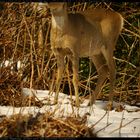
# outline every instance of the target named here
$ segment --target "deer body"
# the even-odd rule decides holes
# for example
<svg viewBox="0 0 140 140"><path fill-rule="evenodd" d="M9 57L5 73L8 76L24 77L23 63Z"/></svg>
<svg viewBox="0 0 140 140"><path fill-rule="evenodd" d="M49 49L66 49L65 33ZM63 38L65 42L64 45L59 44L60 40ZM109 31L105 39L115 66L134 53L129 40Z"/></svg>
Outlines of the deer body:
<svg viewBox="0 0 140 140"><path fill-rule="evenodd" d="M97 70L98 74L98 78L97 85L95 89L95 93L92 94L89 105L92 105L95 101L109 72L110 85L110 89L109 96L111 103L113 100L113 91L115 80L115 64L113 58L113 52L115 48L116 42L123 25L123 19L120 14L116 13L117 12L108 11L104 9L98 9L89 11L81 12L75 14L69 13L68 15L67 10L66 3L61 3L49 3L49 7L51 11L52 17L51 40L51 48L54 53L57 60L58 72L57 78L56 89L55 104L58 99L58 95L64 69L64 57L67 56L72 61L73 71L73 82L75 91L76 99L76 105L79 106L78 83L79 57L89 57L93 62Z"/></svg>

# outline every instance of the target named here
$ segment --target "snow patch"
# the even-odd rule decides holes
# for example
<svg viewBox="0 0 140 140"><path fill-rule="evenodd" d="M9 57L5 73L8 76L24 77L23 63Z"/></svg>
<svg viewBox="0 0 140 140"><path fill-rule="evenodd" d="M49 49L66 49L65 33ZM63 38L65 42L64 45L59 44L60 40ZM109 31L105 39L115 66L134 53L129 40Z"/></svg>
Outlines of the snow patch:
<svg viewBox="0 0 140 140"><path fill-rule="evenodd" d="M55 113L56 117L60 117L61 116L65 117L75 113L76 114L80 114L78 115L82 116L87 114L87 120L88 118L87 125L90 126L94 126L94 133L97 133L97 137L140 137L140 109L139 107L126 105L124 103L124 107L125 109L121 112L117 112L114 110L110 111L106 111L104 108L107 102L99 101L97 100L95 105L91 106L92 107L86 106L85 106L89 100L85 99L85 100L83 104L81 104L85 107L80 107L78 108L74 106L71 105L71 97L63 93L59 93L59 99L58 104L54 105L47 105L47 104L40 108L34 106L28 107L18 107L20 108L9 106L0 106L0 116L4 115L9 116L15 114L21 113L22 114L32 114L34 115L38 113L38 112L43 113L47 112L48 111L56 111ZM49 97L49 100L53 101L55 93L50 93L50 91L44 90L37 90L25 88L22 89L23 96L36 96L40 101L41 99L44 103L48 101L47 100ZM76 96L72 96L73 100Z"/></svg>

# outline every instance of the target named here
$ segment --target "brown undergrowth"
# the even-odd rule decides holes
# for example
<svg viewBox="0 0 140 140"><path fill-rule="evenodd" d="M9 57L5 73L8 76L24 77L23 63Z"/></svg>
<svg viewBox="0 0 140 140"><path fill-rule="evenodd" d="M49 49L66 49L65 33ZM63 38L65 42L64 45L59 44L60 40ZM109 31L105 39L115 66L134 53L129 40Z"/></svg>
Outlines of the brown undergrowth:
<svg viewBox="0 0 140 140"><path fill-rule="evenodd" d="M9 117L4 117L0 123L0 136L3 137L46 137L93 137L97 136L93 133L93 128L91 128L87 127L86 122L87 121L86 117L68 117L61 119L63 118L55 118L54 115L49 112L43 114L39 113L34 117L32 116L34 115L24 115L24 116L20 114L14 115L8 118Z"/></svg>

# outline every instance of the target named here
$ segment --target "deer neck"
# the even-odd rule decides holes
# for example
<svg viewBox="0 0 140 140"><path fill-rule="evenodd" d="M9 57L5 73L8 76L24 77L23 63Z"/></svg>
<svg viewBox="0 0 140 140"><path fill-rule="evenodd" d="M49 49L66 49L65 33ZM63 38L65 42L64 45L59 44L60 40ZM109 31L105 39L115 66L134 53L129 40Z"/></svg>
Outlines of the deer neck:
<svg viewBox="0 0 140 140"><path fill-rule="evenodd" d="M52 12L52 28L55 29L60 30L58 31L64 32L68 26L67 25L68 21L68 17L67 12L66 10L62 10L62 11L57 12L59 13Z"/></svg>

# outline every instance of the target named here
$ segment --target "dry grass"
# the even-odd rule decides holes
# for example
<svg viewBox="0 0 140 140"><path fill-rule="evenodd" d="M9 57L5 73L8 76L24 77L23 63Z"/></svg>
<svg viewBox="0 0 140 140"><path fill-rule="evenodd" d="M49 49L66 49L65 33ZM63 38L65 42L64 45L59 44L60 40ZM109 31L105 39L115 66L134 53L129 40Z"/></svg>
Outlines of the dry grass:
<svg viewBox="0 0 140 140"><path fill-rule="evenodd" d="M39 10L37 9L38 3L1 3L0 6L4 7L0 12L0 27L1 31L0 36L0 60L1 66L0 71L1 73L0 78L0 82L1 90L0 88L1 104L3 100L4 106L10 99L10 105L19 104L14 101L17 97L22 96L20 92L22 87L25 87L37 89L41 89L54 90L54 86L56 78L56 61L51 51L50 46L49 38L50 24L50 11L46 8ZM132 24L129 20L133 17L139 14L139 10L132 7L126 6L130 3L124 3L121 8L117 4L109 3L90 3L77 3L69 4L69 11L76 11L90 9L97 7L102 7L111 9L114 7L122 14L125 19L125 22L123 30L118 42L115 53L115 58L117 66L117 74L115 100L120 101L124 101L130 104L135 104L139 101L140 97L139 80L139 71L136 69L137 67L133 62L139 65L139 61L138 61L140 54L134 51L138 51L139 33L139 27L135 26L134 23L139 25L139 21L136 17ZM90 70L88 70L88 67L81 68L82 70L86 69L91 73L84 77L84 71L83 74L80 70L80 77L83 76L85 80L81 80L79 85L80 89L80 92L84 93L86 89L89 93L94 89L97 78L97 73L90 68ZM69 91L69 90L73 93L73 89L71 89L72 77L71 73L66 72L63 80L62 87L62 92ZM108 91L109 85L107 82L103 91L99 98L103 98L108 100L108 94L106 94ZM9 63L5 68L5 63L8 59ZM8 100L8 95L5 99L4 95L5 96L9 94L11 95ZM136 56L135 61L133 60L135 54ZM119 51L122 55L120 57ZM131 39L131 42L128 41ZM7 89L9 92L8 94Z"/></svg>
<svg viewBox="0 0 140 140"><path fill-rule="evenodd" d="M29 98L24 102L21 100L22 96L21 89L24 87L37 89L54 90L54 86L56 78L56 61L51 51L49 39L50 23L50 13L48 9L43 9L39 11L37 8L37 3L13 3L0 3L0 52L0 105L25 106L29 105ZM88 2L90 3L77 3L69 4L69 11L81 11L92 8L99 7L103 7L111 9L114 7L122 14L125 19L125 24L117 45L114 58L117 66L117 76L115 94L115 101L125 102L136 106L140 99L140 76L139 72L140 58L140 42L139 44L140 36L140 28L139 19L134 17L140 14L138 9L128 6L130 3L123 3L121 8L118 4L100 2L96 3ZM14 115L9 118L5 117L0 123L0 136L38 136L57 137L59 136L64 137L75 136L77 137L94 136L91 132L90 128L87 127L81 118L67 118L64 120L58 120L46 114L38 114L35 118L31 116ZM94 83L97 79L97 73L90 68L88 76L86 76L81 80L79 85L80 89L80 92L84 93L85 91L90 93L95 85ZM69 91L73 94L71 75L71 72L66 71L63 81L61 90ZM108 100L108 89L109 85L106 81L103 91L99 98L101 99ZM42 106L43 104L32 99L30 105ZM7 60L10 62L5 66ZM81 71L79 73L83 74ZM71 68L67 67L67 69Z"/></svg>
<svg viewBox="0 0 140 140"><path fill-rule="evenodd" d="M24 116L20 114L14 115L13 114L10 118L6 117L0 122L0 137L8 137L6 136L15 137L58 137L94 137L97 135L93 134L93 128L90 128L86 126L86 121L87 121L86 117L68 117L64 119L60 118L56 118L55 119L54 114L50 114L50 112L43 114L38 113L35 118L31 115L24 115Z"/></svg>

